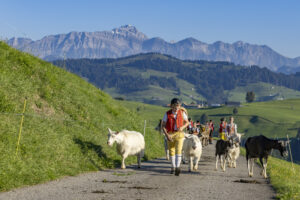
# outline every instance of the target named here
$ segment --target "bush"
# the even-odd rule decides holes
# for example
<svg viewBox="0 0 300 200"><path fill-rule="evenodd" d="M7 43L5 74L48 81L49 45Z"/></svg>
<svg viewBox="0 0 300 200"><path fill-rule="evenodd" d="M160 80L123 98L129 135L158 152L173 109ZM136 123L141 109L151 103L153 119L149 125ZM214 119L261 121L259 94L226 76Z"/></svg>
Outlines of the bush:
<svg viewBox="0 0 300 200"><path fill-rule="evenodd" d="M257 123L259 119L259 117L255 115L256 116L251 117L250 122L253 123Z"/></svg>
<svg viewBox="0 0 300 200"><path fill-rule="evenodd" d="M235 107L233 110L233 114L235 115L238 114L238 109Z"/></svg>

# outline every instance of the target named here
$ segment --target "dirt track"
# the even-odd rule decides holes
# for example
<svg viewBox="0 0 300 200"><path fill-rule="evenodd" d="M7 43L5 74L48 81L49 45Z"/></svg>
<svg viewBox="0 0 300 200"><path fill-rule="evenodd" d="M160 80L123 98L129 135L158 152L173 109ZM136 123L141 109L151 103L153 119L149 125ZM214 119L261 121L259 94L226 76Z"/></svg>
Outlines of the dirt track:
<svg viewBox="0 0 300 200"><path fill-rule="evenodd" d="M245 157L238 158L237 169L227 168L225 172L215 171L214 145L210 145L204 148L198 171L190 173L187 172L187 164L182 165L182 172L179 177L169 174L170 168L169 162L164 159L158 159L142 163L142 169L137 169L136 166L130 166L125 170L108 170L91 173L83 174L76 177L69 177L43 184L14 190L4 193L0 193L0 200L10 200L14 199L19 200L38 200L36 199L47 200L87 199L92 200L107 199L111 200L114 199L118 200L123 199L228 199L232 200L239 199L274 199L275 193L269 183L260 176L260 169L255 165L254 178L248 178ZM251 183L243 183L249 181L250 179Z"/></svg>

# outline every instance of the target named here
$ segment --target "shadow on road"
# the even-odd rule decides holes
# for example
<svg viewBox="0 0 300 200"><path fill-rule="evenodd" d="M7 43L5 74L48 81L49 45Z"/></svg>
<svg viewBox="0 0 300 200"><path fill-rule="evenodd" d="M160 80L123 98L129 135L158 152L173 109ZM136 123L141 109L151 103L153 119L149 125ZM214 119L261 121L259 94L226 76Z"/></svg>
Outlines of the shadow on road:
<svg viewBox="0 0 300 200"><path fill-rule="evenodd" d="M112 159L108 157L107 157L106 153L103 152L102 147L102 146L94 144L94 143L87 141L82 141L82 140L78 138L74 138L73 141L80 147L82 154L86 156L93 165L99 170L103 170L97 162L93 160L89 155L88 157L88 151L92 151L96 152L96 153L101 160L102 161L101 164L103 167L108 168L113 166L117 166L117 167L121 166L121 161L116 159Z"/></svg>

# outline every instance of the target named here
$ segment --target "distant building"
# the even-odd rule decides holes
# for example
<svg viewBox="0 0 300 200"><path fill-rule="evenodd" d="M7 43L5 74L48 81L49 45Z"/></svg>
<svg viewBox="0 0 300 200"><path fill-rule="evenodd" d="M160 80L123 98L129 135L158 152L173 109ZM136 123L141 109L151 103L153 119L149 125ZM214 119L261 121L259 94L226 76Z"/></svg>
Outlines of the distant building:
<svg viewBox="0 0 300 200"><path fill-rule="evenodd" d="M213 103L209 104L210 107L221 107L221 104Z"/></svg>
<svg viewBox="0 0 300 200"><path fill-rule="evenodd" d="M182 103L182 107L189 109L198 109L204 107L202 105L194 103L190 104Z"/></svg>
<svg viewBox="0 0 300 200"><path fill-rule="evenodd" d="M239 102L230 101L226 101L225 104L226 106L230 106L239 107L241 106L241 103Z"/></svg>
<svg viewBox="0 0 300 200"><path fill-rule="evenodd" d="M198 104L194 103L188 104L184 102L180 105L183 107L187 109L198 109L203 108L208 106L207 104L201 103L203 104ZM170 107L170 104L165 104L162 106L166 107Z"/></svg>

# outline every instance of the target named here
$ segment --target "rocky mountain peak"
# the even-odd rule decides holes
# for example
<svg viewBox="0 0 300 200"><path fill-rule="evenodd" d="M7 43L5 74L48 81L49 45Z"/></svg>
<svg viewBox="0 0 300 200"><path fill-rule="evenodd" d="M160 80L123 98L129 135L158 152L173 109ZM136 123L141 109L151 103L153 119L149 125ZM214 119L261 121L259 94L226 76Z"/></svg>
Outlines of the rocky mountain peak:
<svg viewBox="0 0 300 200"><path fill-rule="evenodd" d="M239 41L232 43L225 43L220 41L210 44L204 43L194 38L190 37L170 44L161 38L149 38L143 33L138 30L135 26L129 25L124 25L109 31L85 32L71 32L67 34L62 34L47 36L37 41L33 41L29 39L17 38L13 38L7 41L8 44L16 48L27 51L30 50L38 53L41 58L48 60L58 59L64 57L63 51L70 58L114 58L127 56L140 53L155 52L170 55L181 59L200 60L223 61L227 61L246 66L255 65L268 68L275 71L281 66L300 67L300 58L290 59L279 54L267 46L263 45L250 44L245 42Z"/></svg>
<svg viewBox="0 0 300 200"><path fill-rule="evenodd" d="M247 44L242 41L235 41L237 42L233 43L233 45L238 46L244 46L242 45Z"/></svg>
<svg viewBox="0 0 300 200"><path fill-rule="evenodd" d="M138 33L138 31L136 27L131 25L124 25L122 26L118 27L120 28L114 28L113 31L117 33L120 32L125 32Z"/></svg>
<svg viewBox="0 0 300 200"><path fill-rule="evenodd" d="M117 34L127 36L134 36L139 38L140 39L147 39L147 36L144 34L138 31L136 27L131 25L124 25L117 28L112 29L112 33L115 34Z"/></svg>
<svg viewBox="0 0 300 200"><path fill-rule="evenodd" d="M10 39L6 42L12 45L13 46L20 46L20 48L25 46L26 45L27 45L33 41L29 38L18 38L14 37Z"/></svg>

